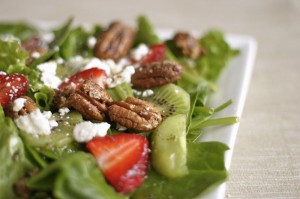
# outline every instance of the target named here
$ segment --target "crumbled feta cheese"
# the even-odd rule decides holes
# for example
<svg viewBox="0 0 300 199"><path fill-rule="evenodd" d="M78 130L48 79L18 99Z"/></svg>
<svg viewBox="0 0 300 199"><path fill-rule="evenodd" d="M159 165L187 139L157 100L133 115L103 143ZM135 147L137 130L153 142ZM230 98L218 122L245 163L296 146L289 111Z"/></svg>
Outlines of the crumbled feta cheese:
<svg viewBox="0 0 300 199"><path fill-rule="evenodd" d="M38 109L34 111L27 115L19 116L19 118L15 119L15 122L18 127L19 128L24 131L36 137L37 137L40 135L49 135L51 132L51 128L49 122L49 120L41 113L40 109Z"/></svg>
<svg viewBox="0 0 300 199"><path fill-rule="evenodd" d="M21 110L23 108L26 101L26 99L24 98L18 98L14 100L13 105L13 111L17 112Z"/></svg>
<svg viewBox="0 0 300 199"><path fill-rule="evenodd" d="M3 71L0 71L0 75L5 75L8 74Z"/></svg>
<svg viewBox="0 0 300 199"><path fill-rule="evenodd" d="M120 72L111 76L112 77L107 78L106 80L107 86L111 88L116 86L122 83L126 82L130 83L131 81L131 77L134 73L135 72L135 68L132 66L127 66Z"/></svg>
<svg viewBox="0 0 300 199"><path fill-rule="evenodd" d="M60 78L56 76L56 73L57 63L53 61L49 61L51 62L46 62L38 65L37 68L42 72L41 79L45 85L51 88L58 88L58 87L61 83L62 82Z"/></svg>
<svg viewBox="0 0 300 199"><path fill-rule="evenodd" d="M9 139L9 149L10 155L14 155L15 153L18 149L18 143L20 143L20 138L14 135L11 135Z"/></svg>
<svg viewBox="0 0 300 199"><path fill-rule="evenodd" d="M93 137L98 137L96 136L102 137L106 135L109 128L110 128L110 124L105 122L99 123L93 123L89 121L85 121L78 124L74 127L73 132L74 137L77 142L86 142L90 141Z"/></svg>
<svg viewBox="0 0 300 199"><path fill-rule="evenodd" d="M40 57L42 55L38 52L33 52L31 55L32 58L36 58L35 59Z"/></svg>
<svg viewBox="0 0 300 199"><path fill-rule="evenodd" d="M60 58L58 58L57 60L56 58L56 63L59 64L63 64L64 63L64 59Z"/></svg>
<svg viewBox="0 0 300 199"><path fill-rule="evenodd" d="M61 107L58 111L60 115L60 116L64 116L65 114L70 112L70 109L66 107L62 108Z"/></svg>
<svg viewBox="0 0 300 199"><path fill-rule="evenodd" d="M140 44L139 46L131 51L131 57L136 61L140 61L142 58L143 57L149 53L149 49L147 45L143 44Z"/></svg>
<svg viewBox="0 0 300 199"><path fill-rule="evenodd" d="M116 125L116 129L119 131L125 131L128 129L126 127L121 125L118 123Z"/></svg>
<svg viewBox="0 0 300 199"><path fill-rule="evenodd" d="M154 94L154 91L150 89L146 89L148 90L144 90L142 93L142 97L146 97L150 96Z"/></svg>
<svg viewBox="0 0 300 199"><path fill-rule="evenodd" d="M93 49L97 41L97 39L96 38L91 36L91 37L88 38L87 43L89 48L92 49Z"/></svg>
<svg viewBox="0 0 300 199"><path fill-rule="evenodd" d="M76 62L74 63L78 62L82 62L84 60L82 56L78 55L77 55L73 57L72 57L70 61L72 62Z"/></svg>
<svg viewBox="0 0 300 199"><path fill-rule="evenodd" d="M55 35L51 32L47 32L43 34L42 33L41 37L44 42L49 43L53 41L55 37Z"/></svg>

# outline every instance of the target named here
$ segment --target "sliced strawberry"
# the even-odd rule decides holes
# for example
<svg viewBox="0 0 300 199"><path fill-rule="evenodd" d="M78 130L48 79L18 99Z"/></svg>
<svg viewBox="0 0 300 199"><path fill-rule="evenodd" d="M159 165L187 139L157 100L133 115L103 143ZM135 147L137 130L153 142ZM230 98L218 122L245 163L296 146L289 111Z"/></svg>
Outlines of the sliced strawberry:
<svg viewBox="0 0 300 199"><path fill-rule="evenodd" d="M156 61L160 61L164 60L166 52L166 46L163 44L155 44L150 47L150 50L148 54L142 58L141 63L141 65L143 65L151 63Z"/></svg>
<svg viewBox="0 0 300 199"><path fill-rule="evenodd" d="M125 194L133 191L140 185L141 185L145 177L147 168L149 152L149 148L148 140L143 136L135 134L123 133L119 133L121 134L109 135L102 137L96 137L87 143L87 148L94 156L97 160L98 165L104 174L107 180L115 189L117 191Z"/></svg>
<svg viewBox="0 0 300 199"><path fill-rule="evenodd" d="M78 88L80 84L82 84L85 80L90 79L94 80L97 83L101 86L103 87L104 85L104 80L107 76L104 70L100 69L95 67L96 68L92 68L85 70L79 72L66 79L59 87L59 89L63 89L67 86L72 85L70 84L75 84L75 87Z"/></svg>
<svg viewBox="0 0 300 199"><path fill-rule="evenodd" d="M25 76L20 74L0 74L0 102L2 107L6 107L7 104L17 98L26 94L29 84Z"/></svg>

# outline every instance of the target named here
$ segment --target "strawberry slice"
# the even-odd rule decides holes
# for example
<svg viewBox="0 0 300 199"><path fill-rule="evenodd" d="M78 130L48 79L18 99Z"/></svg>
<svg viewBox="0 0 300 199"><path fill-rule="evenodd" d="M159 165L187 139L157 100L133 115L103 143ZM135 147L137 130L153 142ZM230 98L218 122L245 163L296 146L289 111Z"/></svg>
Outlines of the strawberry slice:
<svg viewBox="0 0 300 199"><path fill-rule="evenodd" d="M5 108L8 103L21 96L26 95L26 94L29 84L25 76L20 74L0 74L0 102L2 107Z"/></svg>
<svg viewBox="0 0 300 199"><path fill-rule="evenodd" d="M135 190L139 185L141 185L146 175L146 173L149 155L149 147L148 140L143 136L135 134L125 133L119 133L121 134L109 135L102 137L96 137L87 143L87 148L94 156L97 160L97 162L104 175L109 183L114 187L116 191L126 194L131 192Z"/></svg>
<svg viewBox="0 0 300 199"><path fill-rule="evenodd" d="M104 87L104 80L107 76L104 70L95 67L93 68L87 69L79 72L66 79L59 87L59 89L63 89L68 86L72 84L76 85L75 86L75 88L78 88L85 80L90 79L91 79L97 83L101 86Z"/></svg>
<svg viewBox="0 0 300 199"><path fill-rule="evenodd" d="M156 61L160 61L164 60L166 52L166 46L163 44L155 44L150 47L150 50L148 54L142 58L141 63L141 65L145 65Z"/></svg>

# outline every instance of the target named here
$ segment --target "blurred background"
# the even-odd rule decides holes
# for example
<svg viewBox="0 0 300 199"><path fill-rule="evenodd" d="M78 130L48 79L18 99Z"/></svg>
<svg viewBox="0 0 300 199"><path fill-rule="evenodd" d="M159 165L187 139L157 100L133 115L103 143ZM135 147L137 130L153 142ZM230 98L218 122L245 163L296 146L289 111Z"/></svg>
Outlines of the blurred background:
<svg viewBox="0 0 300 199"><path fill-rule="evenodd" d="M120 1L88 0L83 1L65 0L53 0L49 1L43 0L0 0L0 21L35 20L49 22L63 22L72 15L77 23L99 23L105 25L116 19L120 19L130 24L135 24L136 17L141 14L148 16L156 28L204 31L211 28L218 28L227 33L241 34L253 36L257 40L258 46L258 52L248 95L236 142L227 185L226 198L300 198L300 105L300 57L300 4L300 0L229 0L223 1L219 0L201 1L189 0L183 1L161 0L141 1L127 0Z"/></svg>

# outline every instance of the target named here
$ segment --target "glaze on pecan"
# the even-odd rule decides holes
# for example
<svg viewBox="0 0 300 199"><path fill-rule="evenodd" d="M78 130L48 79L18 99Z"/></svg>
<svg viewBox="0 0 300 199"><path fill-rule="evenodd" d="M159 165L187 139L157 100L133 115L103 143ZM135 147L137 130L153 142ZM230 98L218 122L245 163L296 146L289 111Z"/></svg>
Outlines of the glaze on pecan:
<svg viewBox="0 0 300 199"><path fill-rule="evenodd" d="M106 59L112 59L116 61L120 59L122 57L126 55L127 55L130 50L134 40L135 34L134 30L130 27L126 26L120 22L118 21L113 23L112 23L104 33L100 35L95 46L94 51L95 55L99 58Z"/></svg>
<svg viewBox="0 0 300 199"><path fill-rule="evenodd" d="M82 114L85 119L102 121L105 119L105 115L107 111L107 107L112 101L112 99L105 89L100 86L92 80L87 80L76 90L70 86L66 87L63 91L57 91L54 101L56 104L57 108L68 107L73 108Z"/></svg>
<svg viewBox="0 0 300 199"><path fill-rule="evenodd" d="M138 68L132 76L131 81L134 87L145 89L150 88L162 86L169 83L172 83L180 79L182 71L182 66L174 62L170 61L163 61L161 62L153 62L151 63Z"/></svg>
<svg viewBox="0 0 300 199"><path fill-rule="evenodd" d="M154 108L147 102L136 98L130 97L129 97L125 100L113 102L111 106L108 107L108 114L110 119L115 122L129 129L133 129L143 131L149 131L154 129L161 123L162 119L160 112Z"/></svg>
<svg viewBox="0 0 300 199"><path fill-rule="evenodd" d="M177 33L176 33L173 39L174 42L176 47L179 48L182 54L193 59L194 59L198 58L201 54L202 52L201 47L198 40L195 37L188 33L184 32L179 32Z"/></svg>

